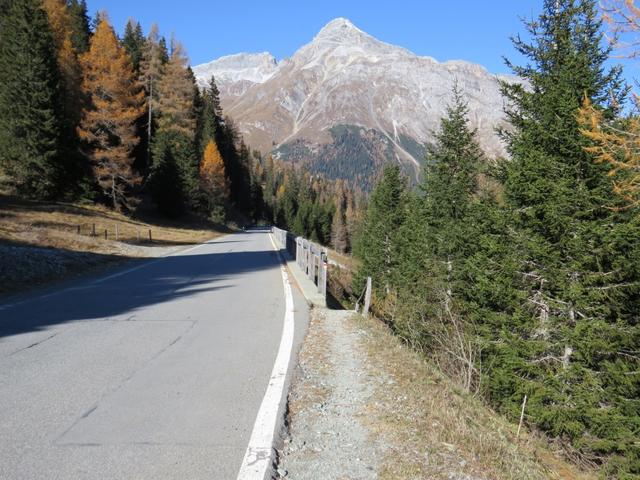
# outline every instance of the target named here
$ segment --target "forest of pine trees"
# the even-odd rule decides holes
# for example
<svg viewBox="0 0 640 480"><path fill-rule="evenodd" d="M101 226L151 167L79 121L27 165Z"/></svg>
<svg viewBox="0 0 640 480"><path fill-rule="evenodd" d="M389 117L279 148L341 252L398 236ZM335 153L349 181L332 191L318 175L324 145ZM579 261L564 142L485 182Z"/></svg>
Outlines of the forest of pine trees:
<svg viewBox="0 0 640 480"><path fill-rule="evenodd" d="M486 161L471 128L463 91L456 88L434 144L428 151L419 191L409 191L397 167L388 167L372 194L354 250L362 263L356 277L358 294L367 275L373 277L375 311L404 340L430 357L467 392L480 395L506 416L517 421L526 394L525 420L529 425L561 440L573 457L600 468L604 478L640 478L640 222L638 211L637 114L622 111L628 91L618 67L608 67L611 50L596 3L591 0L545 0L541 17L526 24L528 42L515 35L514 46L525 58L525 65L507 64L525 83L502 84L510 127L502 132L511 158L495 162ZM640 10L629 7L629 2L616 2L619 18L639 18Z"/></svg>
<svg viewBox="0 0 640 480"><path fill-rule="evenodd" d="M274 159L270 156L264 160L259 158L256 177L262 187L264 219L277 226L324 245L330 246L340 253L351 252L353 239L359 226L361 214L366 200L363 193L358 189L348 185L342 181L330 181Z"/></svg>
<svg viewBox="0 0 640 480"><path fill-rule="evenodd" d="M261 214L261 188L254 177L255 159L220 106L219 93L213 77L206 89L199 89L182 45L173 37L168 44L155 25L145 37L140 24L132 19L126 24L122 38L118 36L106 12L99 12L91 23L85 0L8 0L2 3L0 13L0 168L4 184L20 196L40 200L75 200L100 202L119 210L133 212L141 202L150 202L163 215L176 217L188 212L197 213L222 223L230 212L246 220L256 220Z"/></svg>

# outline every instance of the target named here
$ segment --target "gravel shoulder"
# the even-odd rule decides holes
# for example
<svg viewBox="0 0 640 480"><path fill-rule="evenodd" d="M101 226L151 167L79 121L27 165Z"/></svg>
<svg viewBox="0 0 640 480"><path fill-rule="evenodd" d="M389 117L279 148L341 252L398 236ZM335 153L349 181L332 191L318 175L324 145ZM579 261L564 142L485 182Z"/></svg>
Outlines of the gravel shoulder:
<svg viewBox="0 0 640 480"><path fill-rule="evenodd" d="M516 427L483 405L480 400L462 392L421 356L406 346L379 321L362 317L351 312L313 309L307 336L300 351L297 371L288 399L288 437L279 453L278 477L297 480L318 479L357 480L380 479L386 480L419 479L472 480L489 479L594 479L590 472L582 472L566 461L545 441L528 431L516 438Z"/></svg>
<svg viewBox="0 0 640 480"><path fill-rule="evenodd" d="M299 357L297 377L289 397L289 436L280 455L279 475L294 479L375 479L380 460L388 446L374 438L366 424L367 409L374 393L374 387L363 367L362 356L353 351L362 333L349 327L347 321L351 312L314 309L311 315L309 331Z"/></svg>

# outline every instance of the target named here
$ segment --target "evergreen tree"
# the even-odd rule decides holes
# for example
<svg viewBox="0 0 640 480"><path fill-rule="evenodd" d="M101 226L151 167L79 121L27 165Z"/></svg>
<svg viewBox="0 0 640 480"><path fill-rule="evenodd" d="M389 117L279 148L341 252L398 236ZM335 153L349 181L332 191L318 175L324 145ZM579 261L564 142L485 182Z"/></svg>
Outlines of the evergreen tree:
<svg viewBox="0 0 640 480"><path fill-rule="evenodd" d="M511 225L509 243L512 249L507 257L514 270L505 274L517 283L513 298L524 299L511 305L507 319L517 337L506 334L502 325L493 325L495 335L505 340L484 353L492 356L487 392L501 407L515 417L523 395L529 394L529 419L547 432L570 439L578 446L597 455L613 455L611 469L640 471L637 439L639 406L633 399L640 395L639 384L623 373L637 370L637 363L620 352L636 351L638 334L638 237L629 233L638 227L623 213L607 208L614 198L606 167L596 162L589 151L590 141L581 134L577 113L585 97L608 119L615 115L625 96L619 69L605 66L610 50L604 40L595 2L588 0L546 0L540 19L527 25L532 41L513 39L517 50L530 60L525 67L509 65L528 84L504 84L503 91L510 107L507 112L514 129L505 134L512 159L504 164L504 196Z"/></svg>
<svg viewBox="0 0 640 480"><path fill-rule="evenodd" d="M225 117L216 127L215 135L217 144L219 148L225 163L225 167L230 184L230 202L245 213L249 211L247 203L249 197L250 185L249 168L250 154L246 146L241 139L233 122L229 117ZM293 222L293 216L288 221Z"/></svg>
<svg viewBox="0 0 640 480"><path fill-rule="evenodd" d="M43 7L47 13L52 32L61 79L61 88L64 99L64 114L69 120L72 125L71 129L75 130L80 116L81 104L80 99L81 95L80 86L82 79L82 73L77 54L73 46L72 37L73 39L72 18L65 0L43 0Z"/></svg>
<svg viewBox="0 0 640 480"><path fill-rule="evenodd" d="M337 190L335 202L335 213L333 216L331 228L331 245L338 253L346 253L348 248L348 235L345 217L345 211L347 202L342 181L337 186Z"/></svg>
<svg viewBox="0 0 640 480"><path fill-rule="evenodd" d="M470 361L476 353L470 308L466 292L476 287L469 282L468 259L476 253L478 235L477 224L482 215L478 210L478 181L485 159L476 139L476 132L469 127L467 106L456 84L453 90L453 101L435 136L435 144L429 148L425 163L421 195L413 195L406 221L397 238L396 250L402 253L394 279L398 297L398 308L394 320L394 328L405 338L429 352L444 371L454 378L468 391L478 386L478 372Z"/></svg>
<svg viewBox="0 0 640 480"><path fill-rule="evenodd" d="M87 52L89 48L89 43L91 35L90 24L86 2L86 0L69 0L68 2L71 19L71 27L72 31L71 40L74 48L77 54L81 54Z"/></svg>
<svg viewBox="0 0 640 480"><path fill-rule="evenodd" d="M79 130L80 136L84 143L84 149L91 161L96 179L105 195L116 209L128 206L128 190L140 181L132 168L133 161L132 151L138 141L136 134L136 122L142 111L143 93L136 79L127 54L120 45L114 32L106 17L102 16L91 41L90 50L81 57L84 74L82 88L89 101L89 107L85 110Z"/></svg>
<svg viewBox="0 0 640 480"><path fill-rule="evenodd" d="M164 66L162 75L158 82L158 132L165 134L173 144L173 153L178 165L185 190L185 195L191 207L196 208L199 201L199 158L195 141L196 125L196 114L194 102L194 79L188 68L188 60L181 44L174 40L169 60Z"/></svg>
<svg viewBox="0 0 640 480"><path fill-rule="evenodd" d="M238 208L244 212L249 212L251 208L250 199L251 201L251 153L248 147L241 138L238 151L236 167L234 171L235 189L235 202Z"/></svg>
<svg viewBox="0 0 640 480"><path fill-rule="evenodd" d="M130 58L134 71L138 74L139 72L145 46L145 38L140 23L131 18L130 18L126 24L124 36L122 40L122 44Z"/></svg>
<svg viewBox="0 0 640 480"><path fill-rule="evenodd" d="M176 160L173 153L173 148L168 135L160 134L154 142L154 150L153 154L154 162L149 176L148 185L149 191L160 213L168 217L177 217L183 213L185 205L185 195L180 173Z"/></svg>
<svg viewBox="0 0 640 480"><path fill-rule="evenodd" d="M215 140L223 122L223 116L222 109L220 105L219 92L218 88L215 82L215 78L212 76L207 87L204 88L202 94L202 106L200 124L200 135L202 148L204 149L210 140Z"/></svg>
<svg viewBox="0 0 640 480"><path fill-rule="evenodd" d="M144 86L144 79L141 73L141 68L145 51L146 39L143 33L140 23L130 18L126 24L124 36L120 42L127 53L131 62L136 77L139 78ZM149 150L147 121L149 121L148 112L145 108L136 122L137 135L140 139L133 152L135 170L143 174L148 173L149 161Z"/></svg>
<svg viewBox="0 0 640 480"><path fill-rule="evenodd" d="M402 176L399 165L386 165L381 178L372 192L366 214L355 247L355 253L362 262L356 273L355 282L356 291L362 289L365 283L366 277L372 277L376 297L382 299L390 293L393 285L393 277L400 258L395 250L398 233L405 219L406 213L405 209L407 198L407 181Z"/></svg>
<svg viewBox="0 0 640 480"><path fill-rule="evenodd" d="M167 64L169 61L169 50L167 46L166 38L164 37L160 37L158 43L159 47L160 57L161 60L163 65Z"/></svg>
<svg viewBox="0 0 640 480"><path fill-rule="evenodd" d="M204 100L203 96L197 83L197 80L190 66L187 70L192 84L193 96L193 108L195 119L194 144L197 152L203 152L206 147L203 143L203 122Z"/></svg>
<svg viewBox="0 0 640 480"><path fill-rule="evenodd" d="M54 198L62 193L64 176L60 166L63 123L59 84L59 75L53 38L46 13L37 0L10 0L7 5L7 12L0 17L0 164L12 180L20 193L36 198Z"/></svg>
<svg viewBox="0 0 640 480"><path fill-rule="evenodd" d="M168 61L164 67L162 75L158 83L158 107L160 115L158 121L158 125L160 130L180 133L193 140L195 132L196 122L194 107L193 88L193 79L188 70L188 59L181 44L174 40L172 44L172 51Z"/></svg>
<svg viewBox="0 0 640 480"><path fill-rule="evenodd" d="M453 103L447 108L446 115L442 120L439 132L435 135L435 145L429 149L426 159L424 171L422 189L424 196L422 208L415 210L416 214L422 214L425 228L420 230L429 230L430 234L426 241L431 246L433 254L446 263L453 262L455 258L464 258L468 252L466 247L472 239L468 235L467 220L473 199L478 190L478 178L485 158L476 140L476 132L470 128L468 120L468 108L457 85L453 88Z"/></svg>
<svg viewBox="0 0 640 480"><path fill-rule="evenodd" d="M469 219L471 204L478 189L478 178L484 159L483 154L476 140L476 132L470 128L468 121L468 108L456 84L453 90L453 102L446 110L446 117L442 119L440 128L435 137L435 144L429 148L426 158L421 188L423 196L415 199L415 204L411 211L410 231L400 237L403 249L407 251L406 270L401 274L408 286L414 285L417 278L429 267L424 263L435 261L449 270L448 276L454 268L454 263L468 255L473 238L470 236Z"/></svg>
<svg viewBox="0 0 640 480"><path fill-rule="evenodd" d="M157 24L153 24L150 32L143 46L140 64L140 80L144 87L146 99L146 111L144 115L147 120L142 124L144 128L140 130L142 139L141 143L146 146L146 165L140 165L138 170L145 170L151 166L151 146L153 142L153 135L155 128L155 117L158 106L158 83L162 75L165 62L165 52L163 52L159 37Z"/></svg>
<svg viewBox="0 0 640 480"><path fill-rule="evenodd" d="M78 193L83 189L87 190L89 186L84 184L88 175L88 168L85 159L81 157L78 147L79 143L77 132L82 113L83 103L83 96L81 87L82 79L82 71L77 53L73 46L72 16L65 0L44 0L43 5L47 13L53 36L54 43L56 50L58 67L60 74L60 89L62 101L62 124L64 132L61 147L61 162L60 167L64 172L64 177L68 186L67 194L72 195Z"/></svg>
<svg viewBox="0 0 640 480"><path fill-rule="evenodd" d="M299 208L298 200L299 196L299 184L296 173L293 171L285 175L283 182L278 192L280 209L279 227L289 230L293 230L295 221ZM304 228L302 224L298 226L302 232Z"/></svg>

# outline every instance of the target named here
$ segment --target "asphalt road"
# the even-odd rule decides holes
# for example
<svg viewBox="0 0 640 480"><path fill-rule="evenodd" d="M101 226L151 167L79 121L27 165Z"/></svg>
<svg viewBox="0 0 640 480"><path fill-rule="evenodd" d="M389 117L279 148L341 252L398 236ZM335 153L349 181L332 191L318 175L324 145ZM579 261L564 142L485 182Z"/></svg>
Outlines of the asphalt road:
<svg viewBox="0 0 640 480"><path fill-rule="evenodd" d="M266 232L249 232L225 237L177 255L133 265L51 290L28 296L10 305L0 303L0 479L236 479L274 364L282 334L285 300L279 260ZM303 299L294 287L295 336L293 357L306 328L307 308Z"/></svg>

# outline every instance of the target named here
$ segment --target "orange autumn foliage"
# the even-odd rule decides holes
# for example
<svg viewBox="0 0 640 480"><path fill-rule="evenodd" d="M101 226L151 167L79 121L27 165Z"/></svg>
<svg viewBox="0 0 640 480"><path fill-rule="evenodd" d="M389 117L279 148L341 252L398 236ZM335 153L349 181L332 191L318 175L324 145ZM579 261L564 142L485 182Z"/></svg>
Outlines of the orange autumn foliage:
<svg viewBox="0 0 640 480"><path fill-rule="evenodd" d="M200 168L200 177L202 188L208 199L210 211L215 205L222 205L229 195L229 188L225 170L224 162L215 142L210 140L205 149Z"/></svg>
<svg viewBox="0 0 640 480"><path fill-rule="evenodd" d="M613 178L614 191L625 201L627 208L640 206L640 118L636 115L631 116L624 121L611 122L606 120L601 112L586 99L578 115L583 134L594 143L585 149L595 156L596 161L610 165L609 175ZM634 0L604 0L602 6L603 16L611 31L611 39L619 57L634 60L640 56L640 8ZM635 93L633 97L636 107L640 107L640 98Z"/></svg>
<svg viewBox="0 0 640 480"><path fill-rule="evenodd" d="M57 61L61 76L64 95L65 114L75 126L79 120L80 110L80 90L82 79L82 73L77 53L73 48L72 37L73 30L71 17L66 0L43 0L43 6L47 14L52 32L57 54Z"/></svg>
<svg viewBox="0 0 640 480"><path fill-rule="evenodd" d="M132 168L132 152L139 140L137 135L135 123L142 113L143 92L135 77L128 55L120 45L113 29L106 18L102 17L91 40L90 50L80 58L83 71L82 90L90 104L84 111L78 133L84 143L98 183L117 209L123 205L127 206L127 189L140 181Z"/></svg>
<svg viewBox="0 0 640 480"><path fill-rule="evenodd" d="M582 133L594 143L585 150L593 155L598 163L607 163L610 167L609 175L613 178L614 192L623 198L629 208L640 205L640 118L634 116L620 126L607 122L603 117L603 113L586 100L579 112L579 118Z"/></svg>

